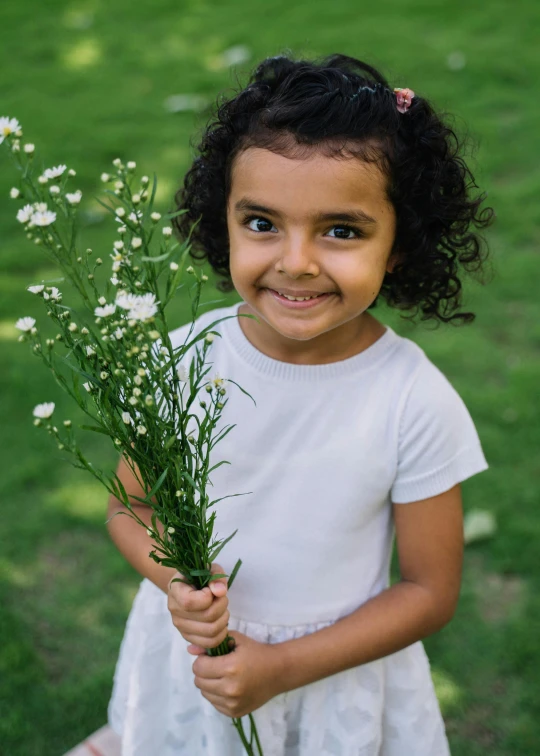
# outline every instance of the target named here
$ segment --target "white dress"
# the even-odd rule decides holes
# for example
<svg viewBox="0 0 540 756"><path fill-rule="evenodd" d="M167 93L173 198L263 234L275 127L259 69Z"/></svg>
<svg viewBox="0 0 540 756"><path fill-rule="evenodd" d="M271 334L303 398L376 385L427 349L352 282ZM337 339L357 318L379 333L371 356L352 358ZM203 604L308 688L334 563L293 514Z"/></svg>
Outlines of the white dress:
<svg viewBox="0 0 540 756"><path fill-rule="evenodd" d="M488 468L472 418L455 389L417 345L388 328L381 338L364 351L343 361L321 365L297 365L274 360L254 348L239 326L237 304L200 315L194 334L218 318L230 317L214 328L218 333L207 358L216 374L234 380L254 397L257 406L231 382L227 387L227 402L218 431L230 423L237 425L214 449L213 463L229 460L212 473L211 499L238 493L246 493L217 503L216 531L221 539L238 530L216 559L229 574L239 557L243 562L229 593L230 629L269 644L301 637L336 622L388 587L394 529L391 503L402 504L433 496ZM253 713L265 756L448 756L450 752L424 646L420 640L395 653L276 696ZM110 726L122 737L122 756L244 756L245 751L231 719L216 710L194 685L192 667L196 657L187 652L188 644L172 624L165 593L144 578L131 608L120 650L108 712ZM174 345L183 344L187 335L187 325L170 333ZM246 715L243 728L249 733L249 720Z"/></svg>

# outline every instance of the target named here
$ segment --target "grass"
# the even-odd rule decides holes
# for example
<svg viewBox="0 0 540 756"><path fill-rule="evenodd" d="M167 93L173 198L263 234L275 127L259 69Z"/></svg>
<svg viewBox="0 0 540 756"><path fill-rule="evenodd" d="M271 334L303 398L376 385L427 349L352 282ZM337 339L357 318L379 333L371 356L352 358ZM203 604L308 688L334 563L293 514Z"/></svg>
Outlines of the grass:
<svg viewBox="0 0 540 756"><path fill-rule="evenodd" d="M512 5L496 0L487 7L457 0L453 3L387 0L376 4L314 0L309 5L270 0L263 4L201 0L102 3L98 0L2 3L0 35L4 63L0 69L1 115L17 116L48 166L64 162L75 168L85 197L81 211L84 244L100 250L110 247L111 228L90 198L98 190L98 178L115 156L136 160L145 172L160 176L159 204L166 211L194 153L190 143L202 129L203 115L167 112L162 103L171 95L190 92L212 98L236 84L221 54L235 45L247 45L252 58L234 68L242 81L256 60L288 50L307 56L340 51L382 66L397 86L410 86L456 116L458 130L471 132L477 145L471 167L497 213L497 224L489 231L495 274L489 286L468 285L465 306L478 314L472 327L431 329L401 321L396 313L380 307L378 317L420 345L461 393L477 426L491 470L463 483L465 509L484 508L494 512L499 523L496 538L467 547L461 601L453 622L425 642L453 753L463 756L529 756L537 750L540 712L540 567L538 501L540 458L538 245L540 176L530 157L539 153L538 104L531 87L540 69L535 43L540 7L531 0ZM118 649L129 609L141 578L114 548L105 529L106 491L66 463L49 439L31 426L31 408L40 401L56 401L59 417L83 420L25 346L17 343L13 321L25 314L44 320L38 300L23 292L28 284L58 274L20 232L8 194L15 177L4 157L0 177L1 276L0 281L0 340L3 351L0 439L2 449L0 591L0 701L0 741L9 756L57 756L104 723ZM90 437L84 442L89 458L106 469L116 463L116 452L110 444ZM171 310L175 326L187 321L190 314L181 300ZM223 304L238 300L232 293Z"/></svg>

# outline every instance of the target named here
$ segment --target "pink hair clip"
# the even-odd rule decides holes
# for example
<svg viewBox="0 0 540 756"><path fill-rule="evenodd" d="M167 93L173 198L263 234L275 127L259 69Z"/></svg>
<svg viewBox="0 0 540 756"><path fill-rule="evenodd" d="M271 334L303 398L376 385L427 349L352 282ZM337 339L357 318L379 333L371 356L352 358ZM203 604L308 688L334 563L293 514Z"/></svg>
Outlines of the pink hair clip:
<svg viewBox="0 0 540 756"><path fill-rule="evenodd" d="M394 93L396 94L397 104L397 108L399 112L404 113L408 110L415 95L414 91L408 88L394 88Z"/></svg>

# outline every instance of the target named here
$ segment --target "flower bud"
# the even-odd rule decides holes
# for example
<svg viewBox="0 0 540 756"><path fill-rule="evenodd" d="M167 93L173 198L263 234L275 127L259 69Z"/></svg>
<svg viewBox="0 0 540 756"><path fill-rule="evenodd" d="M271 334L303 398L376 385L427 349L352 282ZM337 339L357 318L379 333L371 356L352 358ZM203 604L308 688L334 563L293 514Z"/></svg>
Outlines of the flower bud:
<svg viewBox="0 0 540 756"><path fill-rule="evenodd" d="M100 178L103 183L106 183L110 181L110 176L109 174L104 172L104 173L101 174Z"/></svg>
<svg viewBox="0 0 540 756"><path fill-rule="evenodd" d="M135 170L136 166L136 162L134 161L128 161L127 164L127 169L131 171Z"/></svg>
<svg viewBox="0 0 540 756"><path fill-rule="evenodd" d="M161 219L161 214L157 212L153 212L150 217L153 222L156 223Z"/></svg>
<svg viewBox="0 0 540 756"><path fill-rule="evenodd" d="M31 143L26 143L23 148L25 153L31 155L34 153L35 149L35 145Z"/></svg>
<svg viewBox="0 0 540 756"><path fill-rule="evenodd" d="M163 227L162 232L163 236L168 237L170 237L172 234L172 227L168 226L164 226L166 227Z"/></svg>
<svg viewBox="0 0 540 756"><path fill-rule="evenodd" d="M172 271L176 272L179 268L178 264L174 262L171 262L169 266Z"/></svg>
<svg viewBox="0 0 540 756"><path fill-rule="evenodd" d="M10 191L10 197L13 199L17 199L19 196L20 198L21 193L18 188L13 187Z"/></svg>

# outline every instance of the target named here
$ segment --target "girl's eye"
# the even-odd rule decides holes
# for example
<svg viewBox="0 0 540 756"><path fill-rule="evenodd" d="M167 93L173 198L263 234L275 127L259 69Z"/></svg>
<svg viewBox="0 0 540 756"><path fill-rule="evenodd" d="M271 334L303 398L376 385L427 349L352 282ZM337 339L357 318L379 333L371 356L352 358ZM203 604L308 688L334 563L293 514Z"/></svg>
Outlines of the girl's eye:
<svg viewBox="0 0 540 756"><path fill-rule="evenodd" d="M363 232L355 226L343 225L334 225L331 230L336 229L344 229L349 233L352 231L355 236L335 236L334 238L345 240L350 240L354 238L363 238L364 236ZM273 225L270 221L260 216L248 216L242 221L242 225L249 226L250 223L255 220L271 226ZM261 229L249 228L256 233L265 233L270 231L266 228Z"/></svg>

